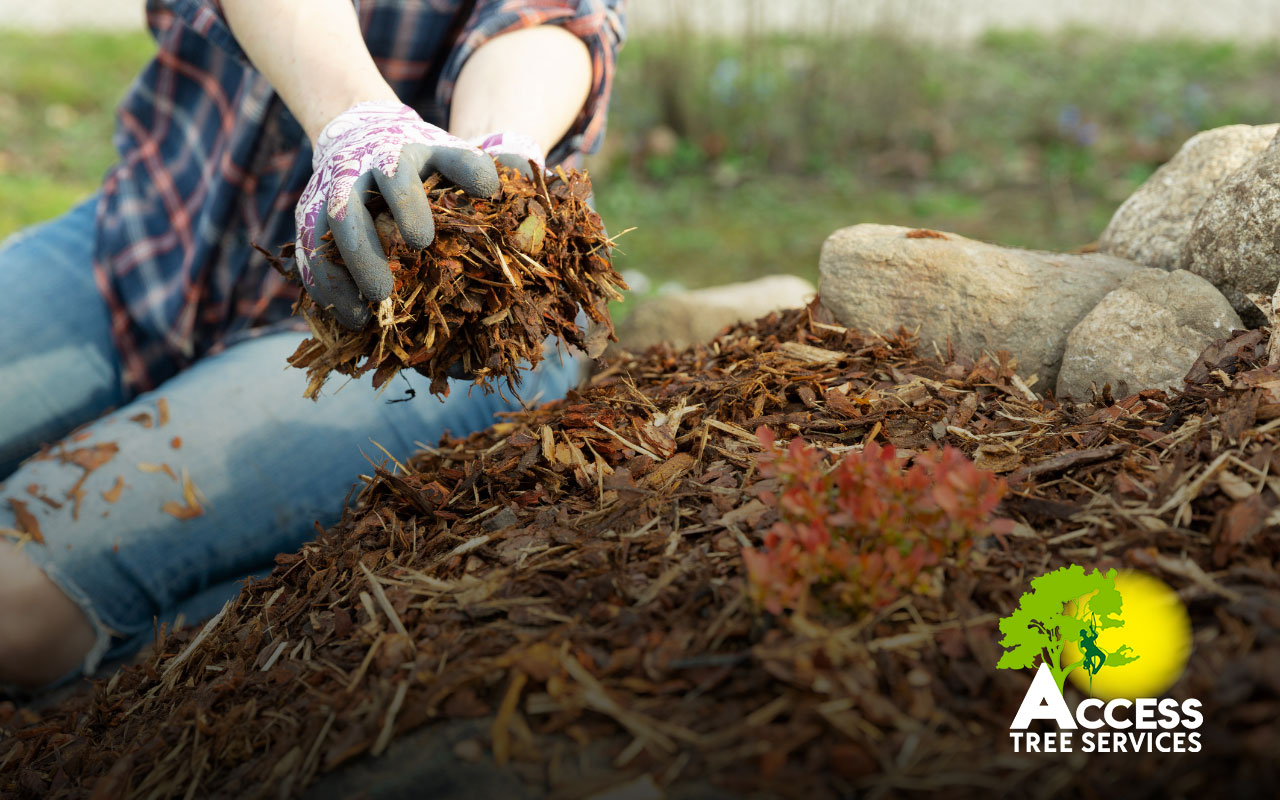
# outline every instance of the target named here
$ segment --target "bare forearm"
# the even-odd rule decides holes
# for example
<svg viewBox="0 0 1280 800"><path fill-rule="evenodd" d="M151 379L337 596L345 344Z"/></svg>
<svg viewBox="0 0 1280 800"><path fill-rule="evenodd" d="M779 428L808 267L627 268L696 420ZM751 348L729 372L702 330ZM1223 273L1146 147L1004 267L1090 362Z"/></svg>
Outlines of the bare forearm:
<svg viewBox="0 0 1280 800"><path fill-rule="evenodd" d="M354 104L367 101L396 101L396 94L378 71L363 40L351 0L223 0L222 5L233 33L253 64L268 80L301 125L313 144L327 123Z"/></svg>
<svg viewBox="0 0 1280 800"><path fill-rule="evenodd" d="M397 100L395 93L377 69L363 40L351 0L223 0L223 8L233 32L254 66L266 77L314 143L327 122L358 102ZM497 131L520 132L532 138L547 152L568 132L586 101L592 77L591 58L583 42L560 27L544 26L503 34L486 43L469 58L459 75L453 97L450 132L467 140Z"/></svg>
<svg viewBox="0 0 1280 800"><path fill-rule="evenodd" d="M468 59L459 76L453 96L450 131L460 137L468 139L497 131L516 131L532 137L546 153L567 133L587 99L592 77L590 54L581 40L559 27L544 26L521 30L496 37L481 47Z"/></svg>

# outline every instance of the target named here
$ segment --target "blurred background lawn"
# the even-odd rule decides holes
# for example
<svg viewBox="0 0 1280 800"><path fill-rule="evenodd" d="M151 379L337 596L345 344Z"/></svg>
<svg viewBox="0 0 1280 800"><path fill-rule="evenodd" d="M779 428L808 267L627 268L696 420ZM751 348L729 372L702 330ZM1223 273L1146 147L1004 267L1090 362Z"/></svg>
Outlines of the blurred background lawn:
<svg viewBox="0 0 1280 800"><path fill-rule="evenodd" d="M717 38L678 27L662 35L636 35L622 52L607 145L590 163L601 212L613 230L636 227L620 241L619 269L643 271L649 285L706 286L780 271L815 277L820 243L833 229L858 222L882 222L944 229L998 242L1048 249L1069 249L1095 240L1117 205L1193 132L1225 124L1275 122L1280 86L1280 47L1167 39L1131 41L1089 31L986 35L963 47L942 47L884 32L842 35L789 35L751 30ZM94 189L111 160L114 104L153 49L145 33L0 33L0 236L57 214Z"/></svg>

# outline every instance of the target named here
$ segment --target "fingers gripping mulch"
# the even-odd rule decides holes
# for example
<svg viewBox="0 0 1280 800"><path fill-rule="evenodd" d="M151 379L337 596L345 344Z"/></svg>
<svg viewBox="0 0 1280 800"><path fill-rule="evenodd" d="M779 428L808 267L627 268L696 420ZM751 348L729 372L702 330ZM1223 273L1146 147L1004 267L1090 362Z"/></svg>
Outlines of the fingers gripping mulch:
<svg viewBox="0 0 1280 800"><path fill-rule="evenodd" d="M439 187L439 174L425 182L437 237L425 251L408 248L380 195L367 203L395 280L392 295L375 308L375 319L361 331L350 331L304 293L294 310L308 321L312 334L289 359L291 365L308 370L307 396L314 399L332 372L356 378L373 371L373 386L380 388L406 367L429 376L433 394L448 395L448 377L460 370L489 390L502 381L517 387L522 370L542 360L544 340L551 336L598 356L614 335L607 305L626 285L608 261L611 244L596 213L587 205L592 190L586 174L562 169L529 180L512 168L499 167L502 189L497 199L473 198L456 189ZM593 322L592 332L585 336L574 321L580 310ZM338 264L342 261L329 234L324 245Z"/></svg>
<svg viewBox="0 0 1280 800"><path fill-rule="evenodd" d="M1266 365L1263 333L1245 333L1210 350L1177 396L1155 392L1079 405L1037 399L1005 359L921 359L906 336L883 341L832 325L816 306L731 331L710 345L679 353L660 349L610 367L583 393L377 471L341 524L279 565L203 628L169 634L146 664L118 673L89 694L38 714L11 709L0 715L0 795L33 797L290 795L414 727L449 719L482 718L487 736L458 752L507 765L540 790L570 798L640 776L668 789L703 780L739 797L753 790L785 797L832 798L885 789L885 796L945 791L952 796L1256 795L1276 786L1275 743L1280 740L1280 537L1278 530L1280 378ZM909 595L889 606L860 616L769 617L747 598L740 548L759 541L777 513L758 500L757 425L786 438L798 433L836 455L874 440L892 442L902 455L950 443L1010 482L1002 513L1018 522L1011 534L982 541L965 563L948 563L940 596ZM1068 756L1011 753L1007 731L1033 673L1000 669L997 620L1015 607L1030 578L1067 563L1142 568L1174 586L1190 609L1195 633L1189 669L1170 694L1203 700L1202 754ZM603 748L602 769L589 776L578 755Z"/></svg>

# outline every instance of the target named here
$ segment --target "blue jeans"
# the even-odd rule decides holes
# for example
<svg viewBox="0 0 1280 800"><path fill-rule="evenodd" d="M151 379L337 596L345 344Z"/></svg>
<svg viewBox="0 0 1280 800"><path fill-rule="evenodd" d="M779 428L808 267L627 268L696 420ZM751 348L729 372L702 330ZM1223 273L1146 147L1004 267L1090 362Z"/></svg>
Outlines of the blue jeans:
<svg viewBox="0 0 1280 800"><path fill-rule="evenodd" d="M360 475L386 459L378 444L401 461L415 449L415 442L434 443L445 431L461 436L489 426L498 412L519 409L517 401L456 384L446 401L431 396L425 379L411 373L378 397L367 379L348 383L337 377L317 403L303 398L305 375L285 364L304 334L283 331L244 341L200 361L152 392L129 398L120 390L120 360L110 335L108 311L92 277L93 198L59 218L17 234L0 247L0 529L18 529L14 499L36 517L44 542L26 541L25 553L82 608L98 632L98 642L83 668L90 673L102 659L125 655L151 636L154 619L206 618L237 592L245 576L269 570L276 553L293 551L340 517L343 501ZM520 394L543 401L560 398L577 379L575 358L553 356L527 375ZM83 479L78 505L70 495L86 471L58 454L94 448L106 461ZM201 496L193 506L186 497L188 482ZM169 422L159 425L161 399L167 404ZM410 385L416 398L392 404ZM55 443L52 449L31 459L42 443Z"/></svg>

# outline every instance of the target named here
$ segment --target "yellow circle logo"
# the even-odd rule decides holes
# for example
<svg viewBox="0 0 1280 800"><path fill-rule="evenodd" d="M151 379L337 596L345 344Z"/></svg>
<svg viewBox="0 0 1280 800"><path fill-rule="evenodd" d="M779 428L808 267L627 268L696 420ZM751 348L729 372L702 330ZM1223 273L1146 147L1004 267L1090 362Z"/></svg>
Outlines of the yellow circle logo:
<svg viewBox="0 0 1280 800"><path fill-rule="evenodd" d="M1121 571L1114 576L1114 585L1122 600L1120 617L1124 625L1106 627L1096 631L1086 626L1078 640L1065 643L1061 662L1064 667L1077 664L1081 667L1068 672L1068 679L1082 691L1104 699L1157 697L1170 688L1183 673L1190 653L1191 625L1187 611L1175 592L1160 580L1137 571ZM1075 604L1082 604L1085 618L1089 616L1090 595L1079 598Z"/></svg>

